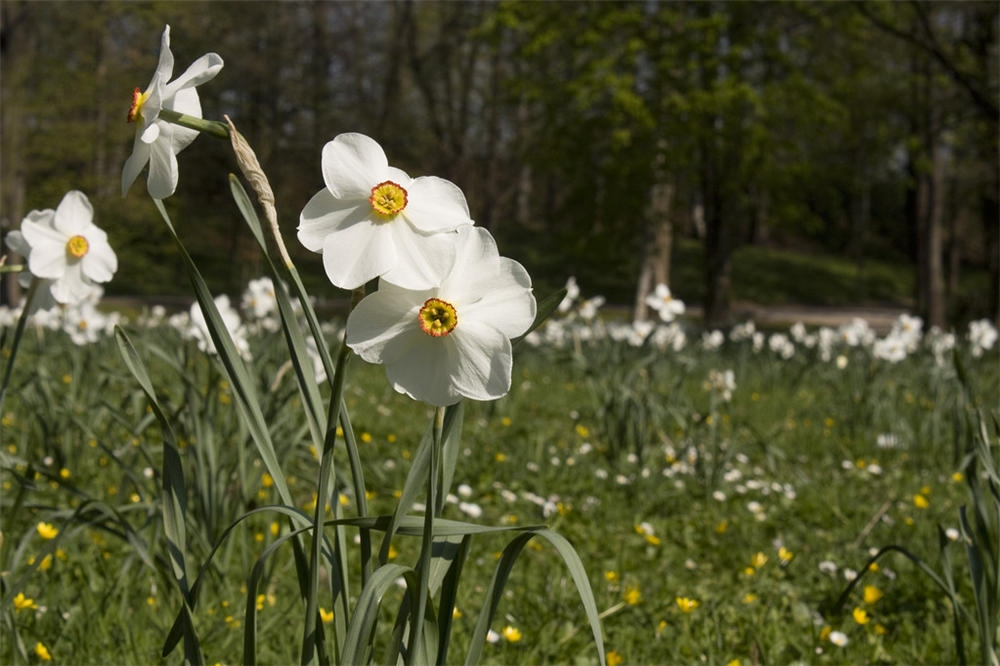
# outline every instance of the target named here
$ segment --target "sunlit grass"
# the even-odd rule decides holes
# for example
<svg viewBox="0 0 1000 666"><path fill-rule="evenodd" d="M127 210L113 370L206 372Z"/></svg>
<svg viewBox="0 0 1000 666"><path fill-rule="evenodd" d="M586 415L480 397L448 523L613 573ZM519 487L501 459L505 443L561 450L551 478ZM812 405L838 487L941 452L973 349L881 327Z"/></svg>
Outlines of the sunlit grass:
<svg viewBox="0 0 1000 666"><path fill-rule="evenodd" d="M621 446L602 407L618 376L603 363L637 364L643 352L590 347L581 357L568 350L520 348L511 394L498 402L467 405L465 434L451 497L442 516L487 524L548 524L567 537L582 556L603 617L607 649L627 663L739 663L949 662L956 658L946 598L905 558L884 558L838 614L823 614L874 549L894 542L937 567L939 527L958 528L958 507L969 502L954 425L971 407L994 408L999 380L984 362L970 365L973 403L964 403L954 375L923 354L889 367L857 351L843 369L801 353L788 361L737 346L706 353L691 345L687 351L657 357L640 373L650 401L664 406L641 446ZM178 609L179 598L163 568L159 500L160 434L109 341L77 349L56 333L25 342L3 418L3 573L6 592L15 588L36 605L7 603L3 662L42 642L56 663L153 663ZM211 362L168 330L157 329L138 338L169 352L151 357L160 399L176 416L187 469L189 546L199 562L227 525L250 508L279 501L232 409L229 388ZM484 652L487 663L561 663L594 660L593 643L574 588L553 551L533 541L515 568L493 627L497 639ZM390 512L428 418L429 409L391 391L380 368L355 360L345 398L361 446L373 513ZM218 555L194 616L207 660L228 663L240 659L246 575L263 548L288 527L275 517L259 516L235 530ZM296 415L298 396L289 378L277 382L277 338L254 340L254 370L261 386L274 386L265 403L292 494L302 509L312 507L315 458ZM298 637L287 631L287 618L301 612L290 551L282 551L271 564L258 598L260 663L289 663L297 659ZM461 660L503 538L475 538L457 604L452 654ZM734 368L736 388L729 403L712 402L703 384L710 370ZM418 556L419 539L400 540L392 558L411 563ZM355 500L343 485L335 497L348 515ZM955 564L959 589L969 603L966 576ZM114 518L98 513L90 500L113 509ZM393 609L402 592L387 596L386 609Z"/></svg>

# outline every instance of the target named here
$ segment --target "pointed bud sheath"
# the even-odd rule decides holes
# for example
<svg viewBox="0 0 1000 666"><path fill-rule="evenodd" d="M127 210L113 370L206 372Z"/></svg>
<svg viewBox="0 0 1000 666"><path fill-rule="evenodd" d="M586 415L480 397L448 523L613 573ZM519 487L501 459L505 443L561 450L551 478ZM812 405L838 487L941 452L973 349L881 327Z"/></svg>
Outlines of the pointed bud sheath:
<svg viewBox="0 0 1000 666"><path fill-rule="evenodd" d="M269 206L273 209L275 200L272 190L255 153L246 140L236 129L230 118L226 114L225 118L229 129L228 134L237 162L243 175L247 179L262 205L266 208Z"/></svg>
<svg viewBox="0 0 1000 666"><path fill-rule="evenodd" d="M228 134L237 162L243 175L247 179L258 198L259 203L263 209L278 248L286 267L292 268L293 264L282 239L278 225L273 191L255 153L246 140L238 131L228 115L224 115L228 128Z"/></svg>

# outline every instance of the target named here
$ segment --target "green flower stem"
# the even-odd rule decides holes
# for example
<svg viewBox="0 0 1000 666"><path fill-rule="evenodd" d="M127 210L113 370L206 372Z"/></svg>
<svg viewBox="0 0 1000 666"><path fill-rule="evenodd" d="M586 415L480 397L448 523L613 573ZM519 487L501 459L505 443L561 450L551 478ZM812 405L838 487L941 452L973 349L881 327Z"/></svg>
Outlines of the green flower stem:
<svg viewBox="0 0 1000 666"><path fill-rule="evenodd" d="M319 571L326 503L330 492L330 482L333 471L334 448L336 440L336 433L342 401L346 374L346 364L351 352L344 337L338 357L336 371L333 378L326 435L321 458L311 545L309 575L304 632L300 658L302 664L312 663L315 659L319 648L317 644L318 610ZM342 576L341 611L345 618L349 616L346 568L341 561L338 567L339 571L330 574Z"/></svg>
<svg viewBox="0 0 1000 666"><path fill-rule="evenodd" d="M33 278L22 305L22 311L17 324L11 346L9 355L4 373L2 384L0 384L0 414L2 414L2 406L11 375L19 345L30 311L31 304L40 283L39 278Z"/></svg>
<svg viewBox="0 0 1000 666"><path fill-rule="evenodd" d="M4 264L0 264L0 273L13 273L20 272L26 269L28 267L24 264L14 264L8 265Z"/></svg>
<svg viewBox="0 0 1000 666"><path fill-rule="evenodd" d="M213 121L191 116L167 109L161 109L158 116L162 120L190 129L219 138L228 140L230 137L229 131L225 123L218 121Z"/></svg>
<svg viewBox="0 0 1000 666"><path fill-rule="evenodd" d="M421 550L417 571L419 580L417 599L411 621L406 658L407 663L419 663L416 655L423 638L423 627L429 590L429 580L431 559L433 544L433 531L439 471L438 466L439 455L443 442L443 427L446 407L437 407L434 418L433 440L429 455L429 468L428 485Z"/></svg>

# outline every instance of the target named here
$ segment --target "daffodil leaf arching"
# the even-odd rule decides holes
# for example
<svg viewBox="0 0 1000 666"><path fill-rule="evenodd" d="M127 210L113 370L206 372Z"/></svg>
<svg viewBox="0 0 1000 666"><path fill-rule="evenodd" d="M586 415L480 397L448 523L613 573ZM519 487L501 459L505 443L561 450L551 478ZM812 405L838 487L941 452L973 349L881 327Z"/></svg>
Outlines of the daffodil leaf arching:
<svg viewBox="0 0 1000 666"><path fill-rule="evenodd" d="M539 327L554 313L567 294L567 289L564 287L538 302L536 312L536 316L531 326L520 336L512 340L512 346L516 347L524 340L526 336Z"/></svg>

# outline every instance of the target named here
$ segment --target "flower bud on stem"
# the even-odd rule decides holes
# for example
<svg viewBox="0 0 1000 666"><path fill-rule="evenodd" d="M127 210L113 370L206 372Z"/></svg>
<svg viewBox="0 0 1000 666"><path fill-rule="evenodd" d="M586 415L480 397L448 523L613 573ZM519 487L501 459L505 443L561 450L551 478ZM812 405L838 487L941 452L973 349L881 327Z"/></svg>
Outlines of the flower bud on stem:
<svg viewBox="0 0 1000 666"><path fill-rule="evenodd" d="M241 171L257 195L259 203L263 208L281 257L287 268L292 268L293 264L282 239L278 225L274 195L268 180L254 152L244 137L236 130L235 125L226 114L224 117L228 126L228 135Z"/></svg>

